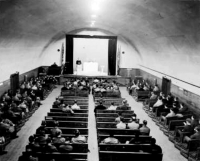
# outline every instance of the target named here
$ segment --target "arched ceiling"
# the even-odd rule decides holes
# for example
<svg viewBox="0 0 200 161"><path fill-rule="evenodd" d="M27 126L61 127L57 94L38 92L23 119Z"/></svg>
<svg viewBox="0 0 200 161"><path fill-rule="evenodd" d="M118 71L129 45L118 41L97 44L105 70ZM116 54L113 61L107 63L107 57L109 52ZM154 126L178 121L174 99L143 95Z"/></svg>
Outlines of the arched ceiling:
<svg viewBox="0 0 200 161"><path fill-rule="evenodd" d="M143 63L145 65L150 66L150 60L155 62L155 58L166 64L168 58L172 60L177 59L190 61L194 60L196 64L200 65L200 60L197 60L200 47L199 45L200 39L200 13L200 2L197 0L0 0L0 52L4 53L6 48L34 48L35 52L31 52L37 57L40 58L44 50L52 43L64 38L65 34L82 29L92 29L94 28L110 32L124 39L131 44L137 53L142 55ZM98 4L99 10L92 10L91 6L94 4ZM92 27L91 25L92 21L96 21ZM92 17L95 13L96 17Z"/></svg>

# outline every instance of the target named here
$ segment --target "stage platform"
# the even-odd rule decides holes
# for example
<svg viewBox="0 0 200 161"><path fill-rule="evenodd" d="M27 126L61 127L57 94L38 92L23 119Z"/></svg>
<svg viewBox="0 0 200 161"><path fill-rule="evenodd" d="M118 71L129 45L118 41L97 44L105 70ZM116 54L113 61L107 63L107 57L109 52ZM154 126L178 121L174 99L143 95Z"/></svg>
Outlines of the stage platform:
<svg viewBox="0 0 200 161"><path fill-rule="evenodd" d="M104 72L94 71L74 71L74 75L78 75L87 76L85 77L90 76L108 76L108 74Z"/></svg>

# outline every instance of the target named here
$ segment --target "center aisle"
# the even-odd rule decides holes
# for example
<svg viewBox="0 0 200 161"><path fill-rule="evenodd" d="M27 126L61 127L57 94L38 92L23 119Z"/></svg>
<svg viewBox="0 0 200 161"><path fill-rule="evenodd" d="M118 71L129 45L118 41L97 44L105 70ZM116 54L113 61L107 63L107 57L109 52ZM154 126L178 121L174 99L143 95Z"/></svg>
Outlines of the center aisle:
<svg viewBox="0 0 200 161"><path fill-rule="evenodd" d="M88 137L88 147L90 151L89 153L88 151L88 161L99 161L98 145L97 140L97 135L96 122L94 114L94 109L95 105L94 103L93 96L91 93L89 96L89 105L88 110L89 108L88 123L88 128L89 132Z"/></svg>
<svg viewBox="0 0 200 161"><path fill-rule="evenodd" d="M169 141L167 136L165 136L161 130L159 128L144 111L142 108L143 107L142 102L136 102L133 97L129 95L126 89L126 87L120 87L121 95L121 97L126 99L131 107L132 107L131 109L136 113L138 118L140 119L140 123L142 123L143 120L147 120L147 126L151 129L150 134L150 135L156 139L157 144L161 146L163 153L163 161L186 161L188 160L181 155L179 150L175 148L173 143Z"/></svg>

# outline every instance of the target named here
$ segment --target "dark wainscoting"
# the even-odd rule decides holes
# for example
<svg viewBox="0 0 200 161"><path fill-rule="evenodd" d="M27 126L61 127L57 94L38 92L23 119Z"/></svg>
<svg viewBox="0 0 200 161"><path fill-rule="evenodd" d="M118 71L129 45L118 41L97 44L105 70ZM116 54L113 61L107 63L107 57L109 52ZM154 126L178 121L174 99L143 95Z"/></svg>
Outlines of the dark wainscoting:
<svg viewBox="0 0 200 161"><path fill-rule="evenodd" d="M140 69L134 68L130 69L132 68L120 68L119 71L119 76L125 77L129 77L134 78L136 76L140 76Z"/></svg>

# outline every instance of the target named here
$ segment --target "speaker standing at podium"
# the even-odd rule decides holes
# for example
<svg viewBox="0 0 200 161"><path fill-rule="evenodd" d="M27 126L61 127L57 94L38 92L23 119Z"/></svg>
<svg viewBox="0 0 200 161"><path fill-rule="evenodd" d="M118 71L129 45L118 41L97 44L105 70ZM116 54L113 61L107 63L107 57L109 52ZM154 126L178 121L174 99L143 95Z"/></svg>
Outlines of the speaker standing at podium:
<svg viewBox="0 0 200 161"><path fill-rule="evenodd" d="M77 73L81 71L82 71L82 64L81 60L78 59L76 62L76 65Z"/></svg>

